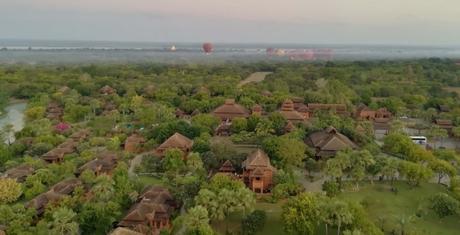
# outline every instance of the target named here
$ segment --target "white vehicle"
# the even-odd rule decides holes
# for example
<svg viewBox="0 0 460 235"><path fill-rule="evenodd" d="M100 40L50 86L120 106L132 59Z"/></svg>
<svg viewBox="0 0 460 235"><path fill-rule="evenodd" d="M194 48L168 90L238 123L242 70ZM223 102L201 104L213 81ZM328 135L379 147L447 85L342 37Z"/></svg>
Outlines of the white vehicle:
<svg viewBox="0 0 460 235"><path fill-rule="evenodd" d="M421 145L426 145L427 143L427 138L424 136L410 136L410 137L413 142L413 143Z"/></svg>

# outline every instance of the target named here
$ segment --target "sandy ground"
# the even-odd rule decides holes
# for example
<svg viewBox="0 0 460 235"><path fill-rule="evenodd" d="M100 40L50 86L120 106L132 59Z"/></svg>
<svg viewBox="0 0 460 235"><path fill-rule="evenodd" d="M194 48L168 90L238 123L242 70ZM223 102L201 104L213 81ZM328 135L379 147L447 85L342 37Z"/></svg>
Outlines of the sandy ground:
<svg viewBox="0 0 460 235"><path fill-rule="evenodd" d="M255 72L250 75L245 79L238 84L238 87L241 87L249 83L254 82L260 82L264 80L266 76L272 73L273 72Z"/></svg>

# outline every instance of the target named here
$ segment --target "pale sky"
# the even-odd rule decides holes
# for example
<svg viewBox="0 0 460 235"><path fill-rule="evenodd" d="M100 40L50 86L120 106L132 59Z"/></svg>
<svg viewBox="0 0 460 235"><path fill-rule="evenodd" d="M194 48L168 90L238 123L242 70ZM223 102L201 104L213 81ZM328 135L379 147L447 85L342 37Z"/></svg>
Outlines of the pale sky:
<svg viewBox="0 0 460 235"><path fill-rule="evenodd" d="M0 0L0 38L13 39L95 40L124 41L181 42L227 42L304 43L384 44L460 45L460 0Z"/></svg>

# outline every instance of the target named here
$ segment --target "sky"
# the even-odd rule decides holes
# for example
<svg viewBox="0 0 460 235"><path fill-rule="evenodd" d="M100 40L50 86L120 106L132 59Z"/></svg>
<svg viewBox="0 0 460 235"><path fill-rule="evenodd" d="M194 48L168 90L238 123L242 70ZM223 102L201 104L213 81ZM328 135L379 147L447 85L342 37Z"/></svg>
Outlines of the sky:
<svg viewBox="0 0 460 235"><path fill-rule="evenodd" d="M460 45L460 0L0 0L0 38L7 39L83 40L170 42L200 42L204 41L246 43L299 43L334 44L387 44L410 45Z"/></svg>

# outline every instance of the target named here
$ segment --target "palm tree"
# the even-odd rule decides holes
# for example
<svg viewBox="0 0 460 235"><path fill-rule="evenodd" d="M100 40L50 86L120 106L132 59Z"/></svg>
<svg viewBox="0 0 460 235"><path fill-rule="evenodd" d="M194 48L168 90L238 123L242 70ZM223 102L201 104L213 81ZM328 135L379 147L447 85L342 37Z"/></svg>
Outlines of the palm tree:
<svg viewBox="0 0 460 235"><path fill-rule="evenodd" d="M96 177L96 184L92 189L92 191L95 195L97 200L104 201L109 201L112 197L115 191L114 188L114 182L109 176L103 175Z"/></svg>
<svg viewBox="0 0 460 235"><path fill-rule="evenodd" d="M62 208L57 209L52 215L53 220L48 224L51 234L62 235L77 235L79 232L79 225L74 220L76 216L76 213L69 209L64 207L60 207Z"/></svg>

